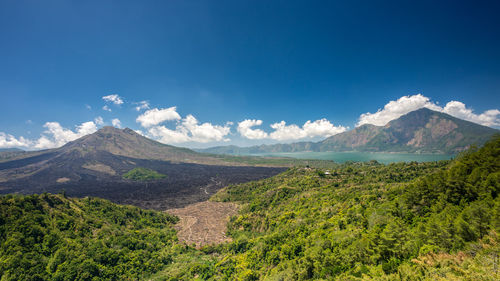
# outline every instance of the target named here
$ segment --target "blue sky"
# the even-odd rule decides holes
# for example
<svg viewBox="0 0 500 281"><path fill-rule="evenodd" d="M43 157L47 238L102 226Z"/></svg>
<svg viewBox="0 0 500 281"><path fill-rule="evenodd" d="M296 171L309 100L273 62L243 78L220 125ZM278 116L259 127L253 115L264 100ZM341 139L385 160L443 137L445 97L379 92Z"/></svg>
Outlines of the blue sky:
<svg viewBox="0 0 500 281"><path fill-rule="evenodd" d="M492 127L500 126L500 34L499 5L496 1L51 1L0 0L0 90L2 109L0 113L0 147L20 146L29 149L59 145L118 119L121 127L129 127L164 142L182 146L199 147L221 144L244 145L319 139L365 123L381 124L413 109L424 106ZM164 121L149 122L146 126L137 119L142 116ZM123 103L117 104L102 97L116 95ZM149 106L136 111L137 102L147 101ZM106 105L111 111L103 110Z"/></svg>

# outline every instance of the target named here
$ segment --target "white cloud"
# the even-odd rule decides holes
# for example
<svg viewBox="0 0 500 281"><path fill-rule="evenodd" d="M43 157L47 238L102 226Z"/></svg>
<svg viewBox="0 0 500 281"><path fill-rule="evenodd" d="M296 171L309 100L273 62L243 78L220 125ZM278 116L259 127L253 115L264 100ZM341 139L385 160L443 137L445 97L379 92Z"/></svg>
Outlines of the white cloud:
<svg viewBox="0 0 500 281"><path fill-rule="evenodd" d="M301 127L295 124L287 125L285 121L272 124L270 126L274 131L269 134L260 129L252 129L252 127L262 125L262 120L254 120L248 119L238 123L237 129L241 136L248 139L271 139L280 141L305 139L317 137L327 137L346 131L348 128L341 126L334 126L331 122L326 119L322 119L312 122L309 120Z"/></svg>
<svg viewBox="0 0 500 281"><path fill-rule="evenodd" d="M100 116L99 116L94 119L94 123L97 125L103 125L104 123L104 121L102 117Z"/></svg>
<svg viewBox="0 0 500 281"><path fill-rule="evenodd" d="M112 110L106 105L105 104L102 108L103 110L111 112Z"/></svg>
<svg viewBox="0 0 500 281"><path fill-rule="evenodd" d="M85 105L86 109L91 110L92 110L92 107L90 105L86 104Z"/></svg>
<svg viewBox="0 0 500 281"><path fill-rule="evenodd" d="M267 133L260 129L252 129L252 127L262 125L262 120L248 119L238 123L237 131L241 134L240 135L248 139L264 139L268 137Z"/></svg>
<svg viewBox="0 0 500 281"><path fill-rule="evenodd" d="M114 127L121 128L121 121L117 118L113 119L112 120L112 124Z"/></svg>
<svg viewBox="0 0 500 281"><path fill-rule="evenodd" d="M107 102L111 102L115 104L116 105L120 105L124 103L122 98L116 94L110 94L112 95L103 96L102 99Z"/></svg>
<svg viewBox="0 0 500 281"><path fill-rule="evenodd" d="M149 127L160 124L165 121L176 120L180 120L181 116L176 112L176 106L164 109L160 109L156 108L148 110L142 114L137 117L136 122L140 123L144 127Z"/></svg>
<svg viewBox="0 0 500 281"><path fill-rule="evenodd" d="M48 122L43 125L47 129L39 139L34 143L33 148L39 149L43 149L59 147L69 142L86 135L93 133L98 130L95 122L89 121L81 124L82 125L77 126L75 131L68 129L64 128L57 122Z"/></svg>
<svg viewBox="0 0 500 281"><path fill-rule="evenodd" d="M391 101L385 105L383 109L379 109L376 113L363 113L359 118L359 122L355 125L358 126L365 124L371 124L379 126L382 126L386 124L390 121L396 119L405 114L416 110L425 107L434 110L439 111L439 106L433 103L431 103L429 98L419 94L411 96L404 96L395 101Z"/></svg>
<svg viewBox="0 0 500 281"><path fill-rule="evenodd" d="M136 103L137 105L135 108L136 111L140 111L145 109L149 109L149 102L147 101L143 101Z"/></svg>
<svg viewBox="0 0 500 281"><path fill-rule="evenodd" d="M206 143L216 141L229 141L226 137L230 132L231 122L226 123L224 126L216 125L209 123L201 123L192 115L188 115L183 119L176 111L176 107L169 107L171 108L161 109L155 108L148 110L137 117L136 121L141 124L142 127L146 128L148 135L163 143L174 143L197 142ZM176 129L170 129L165 126L160 124L166 121L177 121Z"/></svg>
<svg viewBox="0 0 500 281"><path fill-rule="evenodd" d="M314 137L318 136L325 137L329 137L346 131L347 129L346 127L342 126L334 126L331 122L324 118L323 119L317 120L313 122L309 121L308 121L303 125L303 129L306 133L308 137Z"/></svg>
<svg viewBox="0 0 500 281"><path fill-rule="evenodd" d="M404 96L395 101L391 101L385 105L383 109L379 109L376 113L364 113L359 117L359 121L355 126L360 126L364 124L371 124L379 126L382 126L386 124L390 121L398 118L403 115L421 108L428 108L435 111L446 113L455 117L483 125L488 126L500 126L500 111L497 109L488 110L480 114L474 113L472 109L466 107L464 103L457 101L449 101L443 108L436 103L430 101L430 98L426 97L421 94L416 95L408 96Z"/></svg>
<svg viewBox="0 0 500 281"><path fill-rule="evenodd" d="M230 141L226 137L230 132L230 122L223 126L206 123L199 124L199 122L193 115L189 115L176 125L175 131L162 125L150 127L147 132L157 140L163 143L174 143L197 142L204 143L222 141Z"/></svg>
<svg viewBox="0 0 500 281"><path fill-rule="evenodd" d="M475 114L472 109L466 107L464 103L457 101L451 101L446 104L442 111L455 117L470 121L476 123L487 126L500 126L500 112L498 109L494 109L488 110L480 114Z"/></svg>
<svg viewBox="0 0 500 281"><path fill-rule="evenodd" d="M286 121L280 121L282 122L274 123L269 126L275 130L269 134L270 138L276 140L292 140L301 139L307 137L307 136L304 131L298 126L294 124L290 125L286 125Z"/></svg>
<svg viewBox="0 0 500 281"><path fill-rule="evenodd" d="M9 134L3 133L5 132L0 132L0 148L4 148L23 147L28 147L31 145L31 141L21 136L22 137L17 138Z"/></svg>
<svg viewBox="0 0 500 281"><path fill-rule="evenodd" d="M185 130L179 129L173 130L169 129L162 125L163 126L156 126L149 128L148 133L154 138L160 142L168 144L189 142L191 140L190 139Z"/></svg>
<svg viewBox="0 0 500 281"><path fill-rule="evenodd" d="M22 137L18 139L14 138L13 136L0 133L0 147L24 147L38 149L45 149L58 147L85 135L93 133L97 130L96 122L88 121L90 122L85 122L76 127L75 131L64 128L57 122L48 122L44 124L45 130L38 140L29 140Z"/></svg>
<svg viewBox="0 0 500 281"><path fill-rule="evenodd" d="M183 119L181 127L186 129L191 138L191 141L198 142L224 141L228 141L230 140L224 137L230 133L230 125L226 124L225 126L213 125L210 123L205 123L199 124L198 120L192 115L188 115L187 117Z"/></svg>

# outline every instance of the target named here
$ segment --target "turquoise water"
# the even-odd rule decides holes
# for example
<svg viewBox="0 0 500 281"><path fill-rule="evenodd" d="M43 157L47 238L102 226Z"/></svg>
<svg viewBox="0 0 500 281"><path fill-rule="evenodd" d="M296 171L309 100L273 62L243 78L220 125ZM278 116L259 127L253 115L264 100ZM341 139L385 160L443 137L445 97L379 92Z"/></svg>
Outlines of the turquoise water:
<svg viewBox="0 0 500 281"><path fill-rule="evenodd" d="M261 156L290 157L301 159L311 159L332 160L338 163L343 163L347 161L367 161L374 160L385 164L395 162L412 162L410 161L423 162L445 160L453 159L454 155L444 154L423 154L401 153L381 153L359 152L293 152L291 153L272 153L254 154L252 155Z"/></svg>

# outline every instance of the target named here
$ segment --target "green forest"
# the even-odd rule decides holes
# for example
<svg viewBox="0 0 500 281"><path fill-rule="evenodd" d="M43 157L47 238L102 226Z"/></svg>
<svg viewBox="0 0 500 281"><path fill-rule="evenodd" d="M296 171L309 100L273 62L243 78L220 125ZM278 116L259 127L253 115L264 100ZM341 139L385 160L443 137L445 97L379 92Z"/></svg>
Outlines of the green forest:
<svg viewBox="0 0 500 281"><path fill-rule="evenodd" d="M238 214L230 219L227 232L233 241L225 244L206 246L200 249L178 242L173 227L178 219L164 213L115 204L96 198L67 198L63 195L9 195L0 197L0 275L2 280L500 280L499 264L500 246L500 137L496 136L481 148L473 148L451 161L419 163L398 163L383 165L376 162L350 163L321 168L296 167L274 177L259 181L229 186L218 192L210 200L239 203L241 207Z"/></svg>
<svg viewBox="0 0 500 281"><path fill-rule="evenodd" d="M146 168L139 167L131 170L123 175L123 178L136 181L145 181L161 179L167 177L166 175L159 173L156 171Z"/></svg>

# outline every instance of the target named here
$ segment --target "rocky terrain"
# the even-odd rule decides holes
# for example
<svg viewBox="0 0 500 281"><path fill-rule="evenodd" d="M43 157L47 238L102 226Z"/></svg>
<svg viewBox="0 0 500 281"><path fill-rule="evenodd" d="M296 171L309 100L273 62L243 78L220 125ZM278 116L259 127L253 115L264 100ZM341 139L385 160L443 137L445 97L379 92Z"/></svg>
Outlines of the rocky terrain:
<svg viewBox="0 0 500 281"><path fill-rule="evenodd" d="M111 127L105 127L95 133L83 137L57 149L25 154L9 161L0 162L0 193L20 193L25 194L49 192L54 193L64 192L68 195L77 197L94 196L108 199L116 203L136 205L145 208L162 210L184 206L193 203L206 200L218 190L226 185L260 179L274 175L287 169L280 167L258 167L239 162L232 162L213 156L197 153L188 149L165 145L146 138L129 129L122 130ZM126 179L122 175L138 167L150 169L167 176L161 179L145 181L137 181Z"/></svg>

